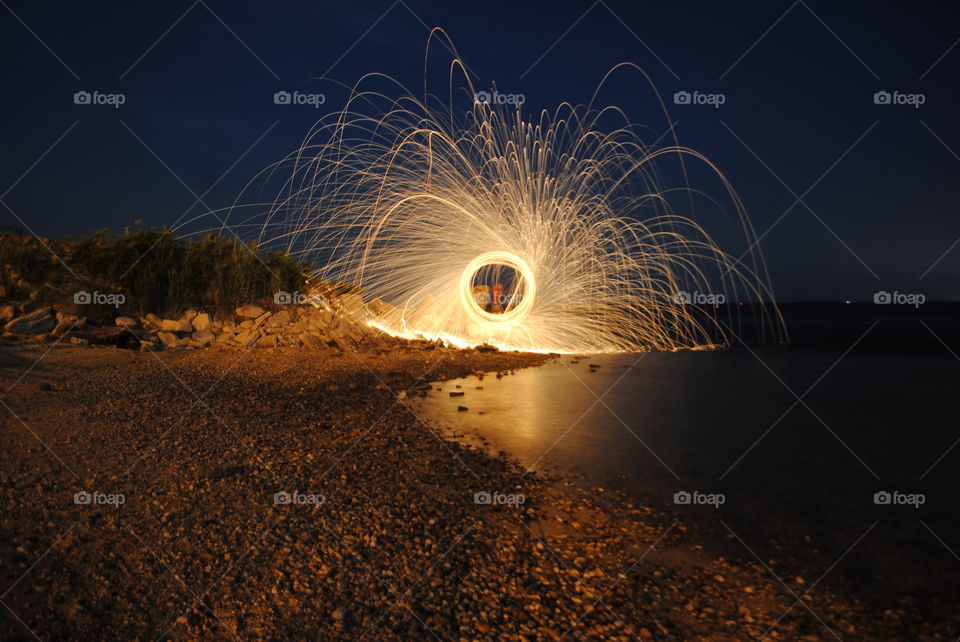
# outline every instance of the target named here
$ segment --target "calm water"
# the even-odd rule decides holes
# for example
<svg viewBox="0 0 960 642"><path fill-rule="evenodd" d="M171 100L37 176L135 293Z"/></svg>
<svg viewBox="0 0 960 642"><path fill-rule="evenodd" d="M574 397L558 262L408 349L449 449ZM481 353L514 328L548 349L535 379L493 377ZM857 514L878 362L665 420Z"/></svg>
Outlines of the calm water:
<svg viewBox="0 0 960 642"><path fill-rule="evenodd" d="M960 575L960 563L931 533L960 550L960 446L943 456L960 436L960 363L946 351L918 354L855 349L841 359L844 349L783 349L688 352L565 358L498 378L490 375L443 382L428 397L414 402L420 416L443 429L485 438L494 452L504 450L528 468L579 472L595 485L624 487L642 503L665 510L729 540L726 526L773 558L780 546L794 550L810 573L821 573L876 521L879 525L844 562L844 572L858 575L864 591L875 591L879 577L891 591L947 591ZM926 494L922 507L874 505L873 494L882 490ZM674 492L724 493L726 502L720 507L675 505ZM915 572L902 574L901 562L910 564ZM450 398L450 391L463 391L465 396Z"/></svg>
<svg viewBox="0 0 960 642"><path fill-rule="evenodd" d="M946 353L918 355L852 352L841 359L842 351L779 350L662 353L560 358L541 367L522 370L499 379L488 374L482 381L474 377L438 384L442 389L417 402L423 416L465 433L486 437L494 448L509 452L529 468L577 469L603 480L625 474L636 489L647 489L652 484L694 480L716 483L772 476L785 480L791 474L843 477L847 483L873 485L882 481L916 481L959 436L956 399L960 389L960 363ZM949 472L956 466L958 457L932 468L927 479ZM450 391L465 392L463 397L450 398ZM469 407L469 412L457 412L458 405Z"/></svg>

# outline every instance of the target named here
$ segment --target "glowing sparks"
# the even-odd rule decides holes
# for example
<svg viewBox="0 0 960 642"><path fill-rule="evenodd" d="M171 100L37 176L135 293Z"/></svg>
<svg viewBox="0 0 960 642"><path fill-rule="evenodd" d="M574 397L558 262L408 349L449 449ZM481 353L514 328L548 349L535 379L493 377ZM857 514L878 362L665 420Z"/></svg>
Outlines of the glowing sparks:
<svg viewBox="0 0 960 642"><path fill-rule="evenodd" d="M620 110L563 105L554 112L526 118L518 106L474 99L457 114L455 92L441 105L433 95L421 100L403 91L395 100L379 92L361 90L362 80L341 112L319 125L315 137L290 158L294 171L281 200L270 210L261 241L281 241L287 250L322 264L316 276L361 287L375 326L399 336L439 338L460 346L490 343L502 348L559 352L626 351L691 347L730 339L729 326L720 314L737 315L736 305L710 311L689 304L678 292L721 293L728 301L753 300L759 324L779 335L782 329L750 222L723 176L701 155L681 146L648 147L628 121L604 127ZM694 219L675 214L674 189L662 189L659 163L669 157L701 162L725 184L746 252L738 260L721 250ZM476 283L478 273L489 266L501 266L514 276L506 282ZM466 94L475 95L466 76Z"/></svg>

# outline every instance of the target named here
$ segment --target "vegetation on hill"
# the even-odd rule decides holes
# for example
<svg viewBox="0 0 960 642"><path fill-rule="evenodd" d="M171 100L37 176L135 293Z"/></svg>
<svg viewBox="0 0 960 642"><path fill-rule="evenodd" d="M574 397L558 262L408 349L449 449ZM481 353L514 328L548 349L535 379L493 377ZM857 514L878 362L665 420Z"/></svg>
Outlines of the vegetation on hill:
<svg viewBox="0 0 960 642"><path fill-rule="evenodd" d="M0 234L0 299L19 303L24 310L49 304L93 318L122 314L174 314L191 307L215 313L232 312L236 307L253 301L271 298L277 291L301 292L323 286L310 280L311 266L299 262L283 251L267 251L234 238L210 234L195 240L178 239L169 229L138 229L119 234L103 231L81 237L62 239L43 239L20 233ZM81 292L90 294L91 303L84 303Z"/></svg>

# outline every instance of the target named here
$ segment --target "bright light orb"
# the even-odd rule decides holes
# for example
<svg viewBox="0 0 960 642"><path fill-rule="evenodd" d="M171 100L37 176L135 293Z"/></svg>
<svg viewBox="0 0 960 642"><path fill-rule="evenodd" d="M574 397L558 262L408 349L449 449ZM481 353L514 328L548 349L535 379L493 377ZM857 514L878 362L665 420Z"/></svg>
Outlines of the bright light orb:
<svg viewBox="0 0 960 642"><path fill-rule="evenodd" d="M466 266L461 275L460 284L461 305L466 313L474 322L502 324L521 322L533 307L536 295L536 283L533 270L525 260L513 253L505 251L490 251L477 256ZM519 300L516 305L501 313L491 313L481 307L474 296L473 281L476 274L483 268L492 265L502 265L513 269L519 277L514 285Z"/></svg>

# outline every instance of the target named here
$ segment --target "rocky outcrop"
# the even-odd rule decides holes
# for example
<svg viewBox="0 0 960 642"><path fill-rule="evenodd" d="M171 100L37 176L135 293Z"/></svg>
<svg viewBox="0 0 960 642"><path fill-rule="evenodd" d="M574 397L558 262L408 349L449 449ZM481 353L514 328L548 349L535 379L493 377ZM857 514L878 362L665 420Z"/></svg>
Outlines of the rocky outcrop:
<svg viewBox="0 0 960 642"><path fill-rule="evenodd" d="M371 313L358 294L352 294L345 297L326 301L324 308L305 305L271 306L271 310L254 304L242 305L230 317L219 319L204 311L187 310L178 318L162 318L152 312L140 317L117 316L109 326L88 327L85 319L72 314L56 313L48 306L25 315L11 319L4 325L4 332L8 337L23 336L18 340L67 339L74 345L112 345L146 351L159 350L218 348L239 350L280 348L289 347L338 353L350 350L385 352L403 342L366 325ZM11 310L6 314L13 316L17 310L12 306L3 306Z"/></svg>
<svg viewBox="0 0 960 642"><path fill-rule="evenodd" d="M355 295L351 300L337 301L325 308L306 306L282 306L271 311L254 304L237 307L235 316L224 319L214 319L209 313L188 310L178 319L162 319L153 314L148 314L131 325L126 317L117 318L117 325L136 335L140 341L141 350L199 349L213 347L240 350L291 347L337 353L350 349L370 351L387 351L400 341L366 325L362 307L362 299Z"/></svg>

